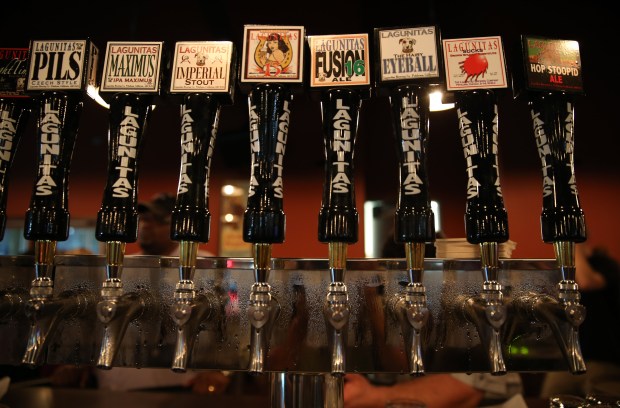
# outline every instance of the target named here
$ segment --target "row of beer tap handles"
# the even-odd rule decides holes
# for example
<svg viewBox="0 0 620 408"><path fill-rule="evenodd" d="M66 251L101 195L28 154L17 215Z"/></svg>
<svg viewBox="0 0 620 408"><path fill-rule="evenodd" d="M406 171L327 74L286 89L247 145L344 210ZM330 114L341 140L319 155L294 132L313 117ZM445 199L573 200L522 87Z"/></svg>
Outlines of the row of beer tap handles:
<svg viewBox="0 0 620 408"><path fill-rule="evenodd" d="M25 238L35 241L35 275L27 308L33 324L23 362L32 365L40 364L41 351L59 319L91 312L94 301L88 294L72 292L53 297L55 242L67 239L69 228L67 177L82 106L81 92L41 91L36 99L40 145L39 176L26 217ZM247 81L251 152L251 181L243 224L243 240L253 244L255 281L250 292L248 316L251 327L249 372L264 372L271 326L280 311L269 284L272 244L284 243L285 219L282 203L281 171L273 170L283 162L293 95L290 84L279 76L282 61L262 64L263 79ZM578 328L585 315L575 280L573 245L585 240L585 223L574 184L573 145L573 108L571 96L564 92L531 92L529 101L545 180L553 182L553 188L544 191L542 221L543 241L553 243L562 276L558 299L542 294L527 296L513 302L518 311L550 324L574 373L586 371L579 345ZM508 315L499 278L498 246L509 239L507 214L504 207L499 177L496 93L490 89L456 91L457 117L469 176L465 226L468 242L479 245L483 285L479 294L462 301L462 314L476 326L488 354L490 373L506 373L499 333ZM150 311L153 300L147 291L123 292L122 271L126 243L137 240L137 166L145 127L150 116L155 96L147 92L110 92L109 174L97 220L96 238L106 244L106 276L95 311L105 329L97 366L110 369L129 323ZM400 186L395 221L395 241L404 245L409 279L395 310L404 324L403 333L411 374L424 374L422 335L429 313L423 281L425 244L435 240L434 216L430 206L426 168L426 150L429 116L428 81L405 80L379 83L389 91L395 141L398 153ZM346 357L347 333L350 311L346 283L347 246L358 241L358 215L355 205L353 156L360 108L370 89L369 83L339 84L319 88L325 148L325 179L319 218L319 240L328 244L330 280L323 310L328 331L332 375L340 379L347 372ZM231 92L185 92L181 97L181 120L184 148L182 176L192 179L192 183L180 185L172 218L171 238L180 242L179 273L171 314L179 329L172 369L185 372L200 323L218 313L217 299L198 292L193 282L198 245L209 240L208 180L221 106L232 101ZM280 40L286 29L257 26L263 42ZM252 52L244 49L243 74L256 71L245 65L260 64L260 59L245 61ZM413 195L405 181L416 178L417 190ZM229 79L235 78L233 57L228 59ZM123 168L123 192L119 191L119 168ZM364 75L364 61L356 66L356 74ZM286 71L288 75L297 70L301 80L301 66ZM223 90L235 88L229 82ZM128 131L133 137L128 145Z"/></svg>

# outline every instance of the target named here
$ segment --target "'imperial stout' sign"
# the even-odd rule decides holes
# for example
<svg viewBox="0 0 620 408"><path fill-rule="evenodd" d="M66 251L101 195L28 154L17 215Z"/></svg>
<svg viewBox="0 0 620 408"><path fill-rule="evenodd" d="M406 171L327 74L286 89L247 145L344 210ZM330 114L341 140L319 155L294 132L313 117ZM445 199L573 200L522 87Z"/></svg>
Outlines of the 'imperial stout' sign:
<svg viewBox="0 0 620 408"><path fill-rule="evenodd" d="M266 82L303 83L303 56L304 26L267 26L259 25L253 26L249 25L244 27L244 39L243 48L241 82Z"/></svg>
<svg viewBox="0 0 620 408"><path fill-rule="evenodd" d="M369 42L367 34L347 34L340 35L310 36L308 40L310 48L311 59L310 86L315 87L323 87L369 85L370 81L369 62Z"/></svg>
<svg viewBox="0 0 620 408"><path fill-rule="evenodd" d="M102 77L101 92L150 92L155 93L159 92L161 61L163 42L108 42Z"/></svg>
<svg viewBox="0 0 620 408"><path fill-rule="evenodd" d="M495 36L493 37L465 38L461 39L449 39L443 40L443 46L446 74L447 90L452 91L479 89L506 88L508 86L506 73L503 47L501 37Z"/></svg>
<svg viewBox="0 0 620 408"><path fill-rule="evenodd" d="M87 85L96 86L96 71L98 55L98 50L89 40L54 40L50 41L31 41L30 50L30 60L27 84L27 91L60 91L85 90Z"/></svg>
<svg viewBox="0 0 620 408"><path fill-rule="evenodd" d="M233 42L219 41L205 41L203 42L177 42L175 48L170 91L174 93L181 92L230 92L230 75L233 50Z"/></svg>

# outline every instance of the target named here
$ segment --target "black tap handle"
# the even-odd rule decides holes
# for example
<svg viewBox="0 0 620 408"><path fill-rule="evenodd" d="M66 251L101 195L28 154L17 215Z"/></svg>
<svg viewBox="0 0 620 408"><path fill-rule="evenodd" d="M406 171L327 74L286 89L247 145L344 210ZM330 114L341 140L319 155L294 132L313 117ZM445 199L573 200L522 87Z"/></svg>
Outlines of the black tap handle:
<svg viewBox="0 0 620 408"><path fill-rule="evenodd" d="M83 106L82 95L78 94L57 92L45 92L36 97L36 106L38 111L37 126L39 153L38 151L38 168L29 207L25 216L24 237L28 240L40 240L63 241L67 239L69 234L68 183L71 161L79 126L79 120Z"/></svg>
<svg viewBox="0 0 620 408"><path fill-rule="evenodd" d="M543 209L541 217L541 226L543 241L547 243L562 241L582 242L586 240L586 227L584 214L580 206L574 170L574 104L570 96L563 93L532 93L529 103L534 133L542 166L543 184Z"/></svg>
<svg viewBox="0 0 620 408"><path fill-rule="evenodd" d="M15 98L0 98L0 241L4 236L6 224L6 209L8 193L9 176L15 153L18 147L29 117L30 108L26 101L22 101Z"/></svg>
<svg viewBox="0 0 620 408"><path fill-rule="evenodd" d="M135 242L137 238L137 227L138 165L143 137L151 110L152 96L129 93L114 94L110 104L109 114L108 167L107 181L104 191L101 206L97 216L96 233L97 240L104 242L114 241L127 242Z"/></svg>
<svg viewBox="0 0 620 408"><path fill-rule="evenodd" d="M426 153L429 123L429 98L423 87L416 85L403 85L392 90L390 97L396 142L399 171L399 191L397 207L395 214L395 227L394 238L396 242L435 242L435 234L434 215L430 203L426 162Z"/></svg>
<svg viewBox="0 0 620 408"><path fill-rule="evenodd" d="M175 206L172 214L171 239L179 241L184 240L194 242L208 242L210 237L209 188L209 177L213 151L215 144L218 123L221 104L216 95L205 93L185 94L181 110L181 166Z"/></svg>
<svg viewBox="0 0 620 408"><path fill-rule="evenodd" d="M323 122L323 133L325 149L325 175L321 208L319 213L318 234L320 242L338 242L355 243L358 239L358 213L356 208L354 182L354 151L361 100L358 90L347 88L335 88L327 90L323 93L321 102Z"/></svg>
<svg viewBox="0 0 620 408"><path fill-rule="evenodd" d="M457 92L457 111L460 135L466 163L466 170L468 177L465 222L466 233L468 242L472 244L479 244L485 242L506 242L509 237L507 212L504 206L499 177L498 152L498 117L496 96L493 90L484 90Z"/></svg>
<svg viewBox="0 0 620 408"><path fill-rule="evenodd" d="M244 242L259 243L283 243L285 236L285 215L283 209L283 162L288 134L290 114L291 92L283 84L273 83L262 83L255 86L249 95L250 113L249 123L250 129L251 173L247 204L244 214L243 233Z"/></svg>

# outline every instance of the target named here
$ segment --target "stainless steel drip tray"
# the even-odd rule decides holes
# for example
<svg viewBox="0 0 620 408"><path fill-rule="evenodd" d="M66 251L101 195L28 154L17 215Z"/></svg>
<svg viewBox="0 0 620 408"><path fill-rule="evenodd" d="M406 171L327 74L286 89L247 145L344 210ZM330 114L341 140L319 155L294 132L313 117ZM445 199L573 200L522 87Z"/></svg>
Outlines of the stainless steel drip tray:
<svg viewBox="0 0 620 408"><path fill-rule="evenodd" d="M276 258L272 260L268 281L279 312L269 328L269 342L265 364L265 370L311 373L330 371L327 327L323 309L330 280L327 259ZM345 275L350 311L346 347L347 372L407 372L407 354L402 334L408 332L395 315L393 305L402 297L409 278L404 259L348 259ZM479 260L441 259L427 258L423 279L430 318L422 333L423 356L427 372L486 372L490 368L476 327L465 318L462 311L465 300L480 293L483 284ZM254 279L252 258L198 258L193 280L198 293L208 294L217 301L210 319L201 323L187 369L247 370L249 360L250 326L248 316L248 304ZM178 259L173 257L135 256L127 255L121 274L124 292L144 291L154 299L150 315L130 323L113 366L140 367L170 367L176 342L177 329L170 315L176 285L179 280ZM502 344L507 367L511 371L535 371L566 370L566 365L549 327L513 313L502 328ZM47 362L54 364L69 363L93 365L97 359L103 328L94 312L89 317L69 319L60 324L47 349ZM503 287L504 302L509 304L513 298L529 293L546 293L555 296L561 275L552 259L501 259L499 279ZM101 284L106 278L105 257L96 255L58 255L56 259L54 296L68 290L92 293L95 301L99 301ZM24 329L29 323L24 317L15 316L0 325L1 341L0 360L15 364L17 353L25 347ZM34 275L31 257L0 257L0 289L18 286L27 288Z"/></svg>

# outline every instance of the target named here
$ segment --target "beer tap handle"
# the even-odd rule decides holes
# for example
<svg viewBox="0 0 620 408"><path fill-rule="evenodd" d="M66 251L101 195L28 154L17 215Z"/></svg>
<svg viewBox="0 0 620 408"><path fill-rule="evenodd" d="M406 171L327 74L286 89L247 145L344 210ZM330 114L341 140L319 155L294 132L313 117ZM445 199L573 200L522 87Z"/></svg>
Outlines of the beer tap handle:
<svg viewBox="0 0 620 408"><path fill-rule="evenodd" d="M25 129L30 113L30 109L29 100L14 98L4 97L0 91L0 127L4 141L2 148L3 155L0 159L0 241L4 238L6 223L6 208L8 195L9 177L14 157Z"/></svg>
<svg viewBox="0 0 620 408"><path fill-rule="evenodd" d="M138 166L140 158L145 130L151 113L152 97L148 95L142 95L130 93L120 93L114 95L110 103L109 116L108 159L108 171L106 185L104 189L101 207L98 212L96 228L96 238L101 242L118 241L128 243L135 242L137 238L137 224Z"/></svg>
<svg viewBox="0 0 620 408"><path fill-rule="evenodd" d="M217 95L206 93L190 93L185 95L180 109L181 121L181 165L175 206L172 213L171 230L171 239L181 242L180 280L191 280L195 266L195 259L199 243L209 242L211 216L209 210L209 181L211 165L221 107L221 103Z"/></svg>
<svg viewBox="0 0 620 408"><path fill-rule="evenodd" d="M24 237L29 240L65 241L69 234L68 183L71 161L79 125L79 121L83 105L81 95L59 92L45 92L35 99L38 112L37 123L39 149L36 180L25 220Z"/></svg>
<svg viewBox="0 0 620 408"><path fill-rule="evenodd" d="M138 177L138 165L142 148L143 138L150 114L153 100L150 95L142 95L131 93L118 93L113 96L110 102L109 117L108 156L108 171L106 185L104 189L101 207L97 214L96 233L96 239L106 243L107 264L107 279L120 279L126 243L135 242L137 238L138 220L137 209Z"/></svg>
<svg viewBox="0 0 620 408"><path fill-rule="evenodd" d="M419 243L434 242L435 236L434 214L431 208L428 187L428 179L426 163L426 153L429 123L429 98L425 92L426 88L419 85L403 85L395 88L391 93L390 98L392 110L399 168L399 191L397 208L395 214L395 231L394 238L397 242L406 243Z"/></svg>
<svg viewBox="0 0 620 408"><path fill-rule="evenodd" d="M249 96L250 112L250 132L251 174L247 205L244 215L243 228L243 240L254 244L254 260L255 282L251 289L249 315L252 327L250 364L249 368L251 372L263 372L269 329L270 317L275 310L272 304L272 299L268 282L271 259L271 244L284 242L285 226L285 215L283 209L283 161L287 142L292 96L288 88L281 84L273 83L262 83L255 86Z"/></svg>
<svg viewBox="0 0 620 408"><path fill-rule="evenodd" d="M579 43L575 41L522 35L523 66L521 90L527 97L537 149L541 163L543 182L543 209L541 215L541 231L543 241L547 243L560 243L565 242L580 243L586 240L586 227L584 215L579 202L574 166L575 137L574 130L574 110L576 97L584 93ZM563 76L565 80L557 82L556 75L550 75L546 67L553 67L564 70L571 74ZM573 275L569 280L575 279Z"/></svg>
<svg viewBox="0 0 620 408"><path fill-rule="evenodd" d="M286 147L292 97L290 90L284 85L276 83L263 83L255 85L249 96L250 114L250 135L251 173L247 204L243 221L243 238L245 242L269 244L284 242L285 234L285 215L283 209L283 164Z"/></svg>
<svg viewBox="0 0 620 408"><path fill-rule="evenodd" d="M500 184L498 158L498 115L496 95L492 90L483 89L463 92L457 92L457 113L462 145L466 162L466 169L468 177L467 188L467 201L465 219L466 234L468 242L475 244L490 242L502 243L507 241L509 237L507 212L505 208Z"/></svg>
<svg viewBox="0 0 620 408"><path fill-rule="evenodd" d="M358 239L358 213L356 207L354 181L354 150L361 99L358 91L350 88L332 88L322 93L321 103L323 122L323 133L325 149L325 161L322 203L319 214L318 238L320 242L330 243L334 242L347 243L356 243Z"/></svg>
<svg viewBox="0 0 620 408"><path fill-rule="evenodd" d="M566 241L578 243L586 241L586 227L584 214L580 206L576 182L574 166L574 102L572 96L564 93L549 92L545 93L532 93L529 102L534 132L542 166L543 184L543 210L541 216L541 227L543 241L547 243Z"/></svg>
<svg viewBox="0 0 620 408"><path fill-rule="evenodd" d="M91 41L85 40L53 41L32 40L29 47L30 53L26 81L26 94L32 95L37 115L38 160L34 186L29 207L25 215L24 237L35 242L35 277L31 290L36 297L52 297L54 267L53 262L57 241L67 240L69 235L68 187L70 166L83 107L83 99L88 88L96 85L96 73L98 50Z"/></svg>
<svg viewBox="0 0 620 408"><path fill-rule="evenodd" d="M96 228L96 238L107 245L107 277L108 283L116 280L119 284L126 243L135 242L137 238L138 222L137 206L138 188L138 171L144 135L151 115L154 98L159 93L160 85L161 59L163 42L132 43L111 41L107 45L102 79L101 94L109 100L108 171L106 185L104 189L101 207L98 212ZM150 69L142 70L130 64L124 69L119 69L120 62L130 58L136 58L148 64Z"/></svg>

